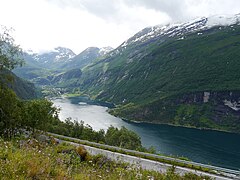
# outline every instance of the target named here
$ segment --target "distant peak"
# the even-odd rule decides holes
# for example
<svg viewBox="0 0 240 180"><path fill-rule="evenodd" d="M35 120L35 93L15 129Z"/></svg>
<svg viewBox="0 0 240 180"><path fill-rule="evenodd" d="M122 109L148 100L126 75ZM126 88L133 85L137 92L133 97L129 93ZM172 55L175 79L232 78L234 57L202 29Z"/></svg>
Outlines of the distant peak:
<svg viewBox="0 0 240 180"><path fill-rule="evenodd" d="M100 48L100 50L99 51L100 55L104 55L108 53L113 50L113 48L109 46L105 47Z"/></svg>
<svg viewBox="0 0 240 180"><path fill-rule="evenodd" d="M33 55L38 53L38 51L35 51L31 49L26 49L28 50L24 50L24 52L30 55Z"/></svg>
<svg viewBox="0 0 240 180"><path fill-rule="evenodd" d="M89 47L87 48L83 51L88 51L99 50L99 48L97 47Z"/></svg>
<svg viewBox="0 0 240 180"><path fill-rule="evenodd" d="M54 48L54 51L61 52L69 52L73 53L74 52L70 49L65 47L59 47L61 46Z"/></svg>

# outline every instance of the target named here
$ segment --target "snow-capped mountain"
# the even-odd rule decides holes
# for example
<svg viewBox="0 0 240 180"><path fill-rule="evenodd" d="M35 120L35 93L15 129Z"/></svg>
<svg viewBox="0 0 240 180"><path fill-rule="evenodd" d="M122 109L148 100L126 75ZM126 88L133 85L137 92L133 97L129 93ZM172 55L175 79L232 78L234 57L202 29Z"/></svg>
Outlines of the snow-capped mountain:
<svg viewBox="0 0 240 180"><path fill-rule="evenodd" d="M158 39L162 37L168 38L169 37L178 37L183 39L185 34L204 30L206 30L215 27L228 26L236 24L240 24L240 14L235 14L237 15L217 15L209 17L202 17L186 23L179 23L164 25L159 25L151 27L148 27L139 32L132 37L121 44L120 48L124 48L129 45L131 45L135 43L142 43L146 42L150 40Z"/></svg>
<svg viewBox="0 0 240 180"><path fill-rule="evenodd" d="M65 61L70 59L76 56L76 55L71 49L60 47L58 47L54 49L55 54L56 52L55 62L60 61Z"/></svg>
<svg viewBox="0 0 240 180"><path fill-rule="evenodd" d="M24 50L24 53L27 53L29 55L34 55L38 54L38 52L31 49L26 49L28 50Z"/></svg>
<svg viewBox="0 0 240 180"><path fill-rule="evenodd" d="M70 49L62 47L58 47L53 50L45 53L38 54L34 54L34 59L39 62L45 63L58 62L62 62L63 60L63 62L67 61L75 56L76 54Z"/></svg>
<svg viewBox="0 0 240 180"><path fill-rule="evenodd" d="M67 62L71 59L77 55L70 49L62 47L58 47L50 51L42 53L37 53L31 50L27 50L26 53L28 56L28 61L32 61L32 63L36 63L42 67L46 67L49 68L54 67Z"/></svg>
<svg viewBox="0 0 240 180"><path fill-rule="evenodd" d="M111 51L113 50L113 48L108 46L108 47L99 48L97 47L90 47L86 49L79 54L74 57L64 64L62 67L63 68L69 69L74 68L83 68L85 66L90 64L96 60L96 59L101 57L107 54Z"/></svg>
<svg viewBox="0 0 240 180"><path fill-rule="evenodd" d="M79 54L77 55L70 49L62 47L58 47L52 50L45 52L39 53L32 50L25 50L24 57L25 60L27 65L30 65L38 68L53 69L63 69L82 68L91 63L98 58L104 56L114 49L113 48L109 46L107 47L100 48L96 47L90 47L86 49Z"/></svg>
<svg viewBox="0 0 240 180"><path fill-rule="evenodd" d="M113 48L109 46L105 47L100 48L99 53L101 56L105 55L111 51L113 50Z"/></svg>

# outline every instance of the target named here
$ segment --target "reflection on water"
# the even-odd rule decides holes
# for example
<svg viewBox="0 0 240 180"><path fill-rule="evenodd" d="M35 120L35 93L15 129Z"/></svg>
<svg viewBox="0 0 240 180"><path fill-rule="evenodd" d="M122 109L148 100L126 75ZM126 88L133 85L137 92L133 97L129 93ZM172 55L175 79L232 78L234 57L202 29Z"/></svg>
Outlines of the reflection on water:
<svg viewBox="0 0 240 180"><path fill-rule="evenodd" d="M194 161L234 169L240 169L240 135L222 132L192 129L180 127L176 127L165 125L156 125L144 123L130 123L122 120L107 113L107 107L96 105L90 105L85 102L80 102L80 99L71 100L63 98L65 99L57 99L53 100L54 104L61 107L60 117L61 121L71 116L73 120L81 121L82 120L91 126L96 130L104 129L105 130L111 125L118 127L124 126L140 135L142 143L145 147L155 146L158 152L163 154L186 157Z"/></svg>

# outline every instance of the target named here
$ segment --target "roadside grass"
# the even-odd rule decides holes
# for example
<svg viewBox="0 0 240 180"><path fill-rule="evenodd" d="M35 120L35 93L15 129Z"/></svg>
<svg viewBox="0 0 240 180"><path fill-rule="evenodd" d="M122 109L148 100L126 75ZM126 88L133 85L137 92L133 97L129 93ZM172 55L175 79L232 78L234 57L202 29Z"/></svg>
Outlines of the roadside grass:
<svg viewBox="0 0 240 180"><path fill-rule="evenodd" d="M80 146L78 147L72 146L68 143L62 143L58 144L50 143L41 143L35 139L17 140L5 141L0 138L0 179L4 180L15 179L21 180L30 179L81 179L129 179L171 179L175 180L192 179L211 179L208 177L194 175L196 174L189 173L182 176L174 172L174 167L169 169L165 174L163 174L153 171L142 170L141 168L136 168L125 163L112 161L102 155L92 156L84 152L84 148Z"/></svg>
<svg viewBox="0 0 240 180"><path fill-rule="evenodd" d="M68 141L84 145L86 145L97 148L110 151L113 152L117 152L123 154L129 155L142 158L151 160L176 166L184 167L189 168L194 170L198 170L200 171L209 173L214 174L218 174L217 172L211 169L199 166L193 165L188 163L180 162L172 160L164 159L162 156L164 155L159 156L155 154L144 153L144 154L141 152L134 152L131 150L127 150L111 146L105 145L100 145L96 143L92 143L84 140L85 141L79 140L75 140L64 137L58 136L56 136L52 135L55 137L62 140L67 141ZM181 157L177 159L184 160L190 162L188 159L182 158ZM167 156L166 157L167 159Z"/></svg>

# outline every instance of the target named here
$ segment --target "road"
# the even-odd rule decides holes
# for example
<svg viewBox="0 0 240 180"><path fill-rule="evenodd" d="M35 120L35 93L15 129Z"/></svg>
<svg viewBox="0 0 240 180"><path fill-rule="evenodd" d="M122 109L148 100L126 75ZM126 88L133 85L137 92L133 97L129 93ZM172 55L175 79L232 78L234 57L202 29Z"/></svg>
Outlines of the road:
<svg viewBox="0 0 240 180"><path fill-rule="evenodd" d="M134 156L118 153L120 151L123 152L123 151L127 153L133 153L139 155L143 155L146 157L155 157L168 160L175 161L188 164L209 168L215 170L218 174L222 174L226 176L225 177L216 174L212 174L188 168L177 166L176 167L175 171L180 174L183 175L183 174L191 172L198 175L206 175L216 179L217 180L226 180L233 179L240 180L239 176L240 172L238 171L223 168L192 162L168 157L145 153L126 149L121 148L97 143L87 141L60 135L49 133L50 134L61 139L62 138L66 138L70 140L77 141L83 146L84 146L89 153L93 155L101 154L113 160L118 161L126 162L136 166L138 166L144 169L157 171L163 173L167 171L168 169L172 167L172 166L173 165L151 160ZM113 152L108 150L100 149L100 147L111 149L118 151L118 152ZM79 144L77 143L66 141L67 142L73 144L71 145L79 146ZM93 147L89 145L93 145L95 147ZM84 144L89 144L87 145L82 145Z"/></svg>

